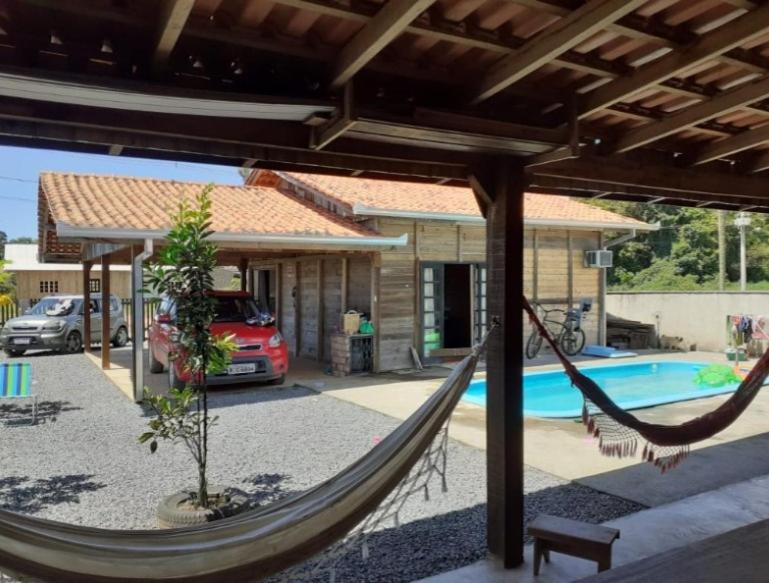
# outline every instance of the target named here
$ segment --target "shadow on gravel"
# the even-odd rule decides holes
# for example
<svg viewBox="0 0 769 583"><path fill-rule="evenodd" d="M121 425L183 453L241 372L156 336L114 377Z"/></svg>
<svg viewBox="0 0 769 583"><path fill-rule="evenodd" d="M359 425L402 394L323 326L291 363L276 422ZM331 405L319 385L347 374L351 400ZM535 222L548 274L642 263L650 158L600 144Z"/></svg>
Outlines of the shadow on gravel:
<svg viewBox="0 0 769 583"><path fill-rule="evenodd" d="M32 404L29 399L25 399L23 403L5 403L0 405L0 424L8 426L30 426L30 422L32 417ZM81 410L81 407L72 405L69 401L40 401L37 406L38 410L37 417L37 423L55 422L61 413L70 411Z"/></svg>
<svg viewBox="0 0 769 583"><path fill-rule="evenodd" d="M368 558L364 560L359 546L350 548L335 564L335 581L364 581L368 583L406 583L468 565L487 556L486 527L487 504L478 504L461 510L450 512L392 527L392 521L385 523L385 528L370 535L368 539ZM536 491L525 495L524 504L526 524L541 513L545 513L593 523L599 523L645 509L641 505L576 484L566 484ZM316 564L323 564L323 559L308 562L296 570L296 581L306 581L310 583L327 583L329 579L328 563L316 574L303 579L301 573L311 572ZM409 503L431 505L418 495ZM283 581L276 577L269 583L278 583Z"/></svg>
<svg viewBox="0 0 769 583"><path fill-rule="evenodd" d="M80 494L95 491L107 486L92 480L93 475L81 474L71 474L33 480L26 476L11 476L0 479L0 508L26 514L34 514L54 505L80 502Z"/></svg>
<svg viewBox="0 0 769 583"><path fill-rule="evenodd" d="M316 392L298 385L277 388L257 386L238 387L226 386L209 386L208 391L208 406L211 410L243 405L249 405L293 399L319 396ZM142 417L151 417L155 415L147 406L142 406Z"/></svg>
<svg viewBox="0 0 769 583"><path fill-rule="evenodd" d="M284 482L290 480L290 476L274 473L269 474L258 474L242 481L243 486L229 488L229 491L245 496L249 502L251 508L255 508L261 505L268 504L296 492L295 490L287 489L284 486Z"/></svg>

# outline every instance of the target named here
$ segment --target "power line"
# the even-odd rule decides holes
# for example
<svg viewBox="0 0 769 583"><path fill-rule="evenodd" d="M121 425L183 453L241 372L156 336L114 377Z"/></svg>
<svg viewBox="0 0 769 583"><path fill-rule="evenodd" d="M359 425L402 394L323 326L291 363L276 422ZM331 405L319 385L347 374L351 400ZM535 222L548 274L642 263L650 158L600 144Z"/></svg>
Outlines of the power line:
<svg viewBox="0 0 769 583"><path fill-rule="evenodd" d="M16 182L29 183L36 184L39 182L36 180L28 179L16 177L6 176L0 176L0 180L12 181Z"/></svg>
<svg viewBox="0 0 769 583"><path fill-rule="evenodd" d="M37 203L37 200L28 198L20 197L8 196L4 195L0 195L0 199L7 200L21 201L26 202L33 203Z"/></svg>

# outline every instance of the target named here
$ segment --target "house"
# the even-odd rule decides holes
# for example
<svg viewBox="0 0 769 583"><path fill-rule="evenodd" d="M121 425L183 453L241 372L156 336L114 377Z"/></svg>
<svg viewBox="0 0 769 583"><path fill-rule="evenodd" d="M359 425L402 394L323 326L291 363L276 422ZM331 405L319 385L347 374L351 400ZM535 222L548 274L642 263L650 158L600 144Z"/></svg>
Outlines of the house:
<svg viewBox="0 0 769 583"><path fill-rule="evenodd" d="M368 315L374 326L373 369L390 370L414 367L413 348L424 359L440 359L465 353L489 322L486 310L486 227L471 190L463 187L258 170L249 175L246 186L217 185L212 192L214 239L220 247L220 265L240 268L242 284L275 313L293 355L328 362L333 334L339 330L343 313L353 308ZM169 225L168 213L184 198L191 198L206 185L174 181L71 174L45 173L40 177L40 251L44 260L75 261L104 252L113 264L135 262L142 247L147 251L161 246ZM604 286L603 270L585 266L585 251L601 249L615 233L631 233L656 227L565 197L526 194L525 283L526 295L551 307L565 307L589 298L593 307L584 325L589 344L601 341Z"/></svg>
<svg viewBox="0 0 769 583"><path fill-rule="evenodd" d="M5 244L5 259L9 262L5 270L14 274L17 300L21 309L25 309L44 296L62 294L82 294L82 266L77 262L63 263L48 263L38 261L38 244ZM110 282L111 292L121 298L131 297L130 266L115 266L110 273ZM101 293L101 280L97 274L89 280L90 292Z"/></svg>
<svg viewBox="0 0 769 583"><path fill-rule="evenodd" d="M330 352L330 332L339 328L339 313L352 308L368 314L376 328L374 358L377 371L413 367L412 346L424 360L466 354L488 324L486 309L486 224L470 188L432 184L257 170L250 174L246 184L276 189L287 197L309 203L320 212L332 213L382 237L406 237L407 244L362 254L265 259L251 262L257 284L256 293L278 309L283 333L295 355L328 360ZM602 342L605 285L604 270L585 266L585 251L603 249L611 233L632 233L657 227L565 197L526 193L525 202L524 264L526 296L551 308L565 308L585 299L592 301L592 309L584 324L588 344Z"/></svg>

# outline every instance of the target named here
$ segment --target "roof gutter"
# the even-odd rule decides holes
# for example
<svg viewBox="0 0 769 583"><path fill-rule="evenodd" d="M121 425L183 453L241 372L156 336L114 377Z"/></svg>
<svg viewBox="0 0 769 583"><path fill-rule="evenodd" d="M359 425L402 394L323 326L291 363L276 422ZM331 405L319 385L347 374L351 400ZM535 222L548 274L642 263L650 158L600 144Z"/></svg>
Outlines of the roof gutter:
<svg viewBox="0 0 769 583"><path fill-rule="evenodd" d="M372 207L358 202L353 205L353 214L360 216L403 218L422 220L440 220L456 222L479 224L486 224L486 219L478 215L435 212L407 211ZM539 227L568 228L585 230L638 231L655 231L660 228L659 224L650 224L644 223L630 224L618 222L588 221L583 221L563 219L538 219L524 218L524 224L528 226Z"/></svg>
<svg viewBox="0 0 769 583"><path fill-rule="evenodd" d="M221 232L215 232L211 237L211 241L225 243L247 243L285 245L308 244L341 247L402 247L408 245L408 235L404 234L399 237L371 237L367 236L357 237L314 235L268 234L256 234ZM57 223L56 228L57 236L61 238L88 238L118 240L156 240L163 239L168 234L168 230L98 228L76 226L65 223Z"/></svg>

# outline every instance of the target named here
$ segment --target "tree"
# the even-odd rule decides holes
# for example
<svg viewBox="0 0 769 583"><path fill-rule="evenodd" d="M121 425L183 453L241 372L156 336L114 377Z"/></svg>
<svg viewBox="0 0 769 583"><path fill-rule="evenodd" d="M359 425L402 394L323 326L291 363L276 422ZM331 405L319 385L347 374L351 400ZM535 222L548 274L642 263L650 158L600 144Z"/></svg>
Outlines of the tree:
<svg viewBox="0 0 769 583"><path fill-rule="evenodd" d="M27 236L18 237L10 240L8 243L13 244L37 244L37 239L32 237Z"/></svg>
<svg viewBox="0 0 769 583"><path fill-rule="evenodd" d="M171 389L169 397L153 394L145 388L145 401L157 416L149 422L149 430L140 436L140 443L149 442L151 453L157 449L159 439L184 442L196 463L198 471L198 488L193 503L195 507L210 508L207 483L208 431L216 422L217 418L209 416L207 394L207 374L223 372L231 360L231 354L237 349L233 336L216 336L211 333L210 326L215 316L215 301L211 294L214 288L213 272L216 265L217 246L209 240L211 234L211 206L210 193L213 188L210 184L197 196L194 208L186 202L181 203L177 212L172 217L172 227L166 238L166 245L160 250L158 260L148 266L145 284L156 292L165 296L174 303L176 312L175 326L178 331L173 358L182 362L183 370L193 379L182 389Z"/></svg>
<svg viewBox="0 0 769 583"><path fill-rule="evenodd" d="M0 259L3 259L5 255L4 252L4 248L8 238L7 235L4 231L0 231Z"/></svg>
<svg viewBox="0 0 769 583"><path fill-rule="evenodd" d="M5 268L10 262L0 259L0 306L13 304L13 296L15 289L13 278L13 274L5 270Z"/></svg>

